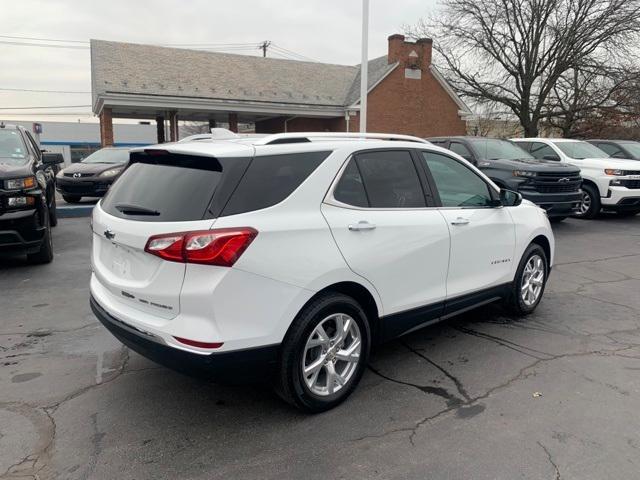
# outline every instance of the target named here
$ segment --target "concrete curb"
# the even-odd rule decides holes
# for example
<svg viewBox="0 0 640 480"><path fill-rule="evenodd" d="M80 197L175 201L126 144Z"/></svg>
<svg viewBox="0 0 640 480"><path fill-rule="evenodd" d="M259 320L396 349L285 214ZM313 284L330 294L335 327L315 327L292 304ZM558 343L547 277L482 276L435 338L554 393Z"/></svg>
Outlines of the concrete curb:
<svg viewBox="0 0 640 480"><path fill-rule="evenodd" d="M94 205L82 205L72 206L67 205L63 206L57 206L56 211L58 218L67 218L88 217L91 215Z"/></svg>

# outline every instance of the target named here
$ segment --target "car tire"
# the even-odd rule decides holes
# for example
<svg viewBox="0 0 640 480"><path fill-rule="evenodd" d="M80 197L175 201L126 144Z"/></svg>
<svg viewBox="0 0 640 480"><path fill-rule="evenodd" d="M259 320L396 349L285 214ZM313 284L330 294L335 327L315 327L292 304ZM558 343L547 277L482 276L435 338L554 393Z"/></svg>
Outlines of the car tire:
<svg viewBox="0 0 640 480"><path fill-rule="evenodd" d="M27 255L27 261L31 264L43 264L50 263L53 259L53 250L51 226L48 208L44 209L45 221L45 233L39 250L35 253Z"/></svg>
<svg viewBox="0 0 640 480"><path fill-rule="evenodd" d="M52 194L52 198L50 204L48 205L49 211L49 218L51 227L53 227L57 226L58 222L57 215L57 209L56 211L57 206L56 195L54 191Z"/></svg>
<svg viewBox="0 0 640 480"><path fill-rule="evenodd" d="M581 187L583 192L583 199L580 206L580 211L573 215L575 218L586 219L593 219L599 214L601 207L600 197L598 189L590 184L586 184Z"/></svg>
<svg viewBox="0 0 640 480"><path fill-rule="evenodd" d="M568 217L565 216L561 216L557 217L550 217L549 220L552 223L559 223L563 221Z"/></svg>
<svg viewBox="0 0 640 480"><path fill-rule="evenodd" d="M317 297L304 307L296 317L282 343L275 387L276 392L286 401L304 411L311 413L316 413L328 410L343 402L355 389L365 370L370 351L371 335L365 311L355 299L339 293L329 292ZM341 324L343 335L338 331ZM306 368L308 376L302 371ZM348 362L345 358L352 358Z"/></svg>
<svg viewBox="0 0 640 480"><path fill-rule="evenodd" d="M640 213L640 210L622 210L624 211L620 211L616 212L619 217L631 217L636 215Z"/></svg>
<svg viewBox="0 0 640 480"><path fill-rule="evenodd" d="M62 195L63 199L68 203L79 203L82 197L81 196L69 195Z"/></svg>
<svg viewBox="0 0 640 480"><path fill-rule="evenodd" d="M506 300L506 306L510 312L518 316L524 316L533 312L538 305L543 295L548 277L549 270L548 265L548 260L544 250L540 245L533 243L527 248L520 261L509 295Z"/></svg>

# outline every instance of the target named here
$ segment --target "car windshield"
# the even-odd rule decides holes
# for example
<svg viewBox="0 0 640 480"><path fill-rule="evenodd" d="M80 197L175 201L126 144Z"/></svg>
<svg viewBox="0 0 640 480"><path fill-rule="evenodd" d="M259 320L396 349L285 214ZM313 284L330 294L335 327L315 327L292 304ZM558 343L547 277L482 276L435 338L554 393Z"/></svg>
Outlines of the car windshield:
<svg viewBox="0 0 640 480"><path fill-rule="evenodd" d="M611 156L607 153L591 144L583 141L573 141L571 142L553 142L563 153L569 157L574 159L597 158L607 158Z"/></svg>
<svg viewBox="0 0 640 480"><path fill-rule="evenodd" d="M506 160L529 159L535 159L533 157L519 146L507 140L480 138L470 140L482 160L495 160L499 159Z"/></svg>
<svg viewBox="0 0 640 480"><path fill-rule="evenodd" d="M126 163L129 159L129 149L121 149L105 148L97 151L82 160L82 163L93 163L116 164L121 164Z"/></svg>
<svg viewBox="0 0 640 480"><path fill-rule="evenodd" d="M620 142L620 143L634 158L639 159L640 159L640 142L629 141L627 142Z"/></svg>
<svg viewBox="0 0 640 480"><path fill-rule="evenodd" d="M22 165L26 163L27 159L27 154L25 146L21 137L17 130L0 129L0 164L16 165Z"/></svg>

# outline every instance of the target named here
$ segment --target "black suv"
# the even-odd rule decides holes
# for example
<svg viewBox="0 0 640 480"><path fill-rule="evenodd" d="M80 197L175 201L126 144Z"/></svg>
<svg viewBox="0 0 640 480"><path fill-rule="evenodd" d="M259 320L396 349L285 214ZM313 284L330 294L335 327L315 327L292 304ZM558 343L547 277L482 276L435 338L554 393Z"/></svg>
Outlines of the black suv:
<svg viewBox="0 0 640 480"><path fill-rule="evenodd" d="M55 169L57 164L64 162L62 155L42 152L28 130L18 126L0 124L0 253L26 253L30 263L49 263L53 257L51 227L57 225L55 194Z"/></svg>
<svg viewBox="0 0 640 480"><path fill-rule="evenodd" d="M536 159L513 142L501 139L481 137L441 137L426 139L435 145L444 147L458 154L479 168L499 187L519 192L525 198L545 209L550 219L554 221L560 221L578 211L582 200L581 186L582 182L579 168L568 164Z"/></svg>

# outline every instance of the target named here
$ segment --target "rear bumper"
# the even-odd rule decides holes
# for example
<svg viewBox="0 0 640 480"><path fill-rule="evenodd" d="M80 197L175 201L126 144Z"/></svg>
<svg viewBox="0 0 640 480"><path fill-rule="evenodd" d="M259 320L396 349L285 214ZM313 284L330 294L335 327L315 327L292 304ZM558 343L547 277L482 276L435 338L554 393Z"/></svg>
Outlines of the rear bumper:
<svg viewBox="0 0 640 480"><path fill-rule="evenodd" d="M582 194L580 191L572 193L548 194L544 194L523 190L519 190L524 198L534 203L545 210L549 217L560 216L568 216L578 211L582 200Z"/></svg>
<svg viewBox="0 0 640 480"><path fill-rule="evenodd" d="M40 224L39 216L36 209L29 210L9 212L0 215L0 253L24 252L29 253L33 253L39 250L46 231L46 227Z"/></svg>
<svg viewBox="0 0 640 480"><path fill-rule="evenodd" d="M202 355L180 350L167 345L160 338L121 321L110 314L91 296L90 305L94 314L103 325L119 340L128 347L143 356L157 363L182 373L225 383L242 383L268 381L275 370L277 364L279 345L272 345L248 349Z"/></svg>
<svg viewBox="0 0 640 480"><path fill-rule="evenodd" d="M59 177L56 181L56 188L62 195L77 196L86 196L99 197L104 196L113 182L113 179L106 179L102 180L92 179L74 179L66 177Z"/></svg>

